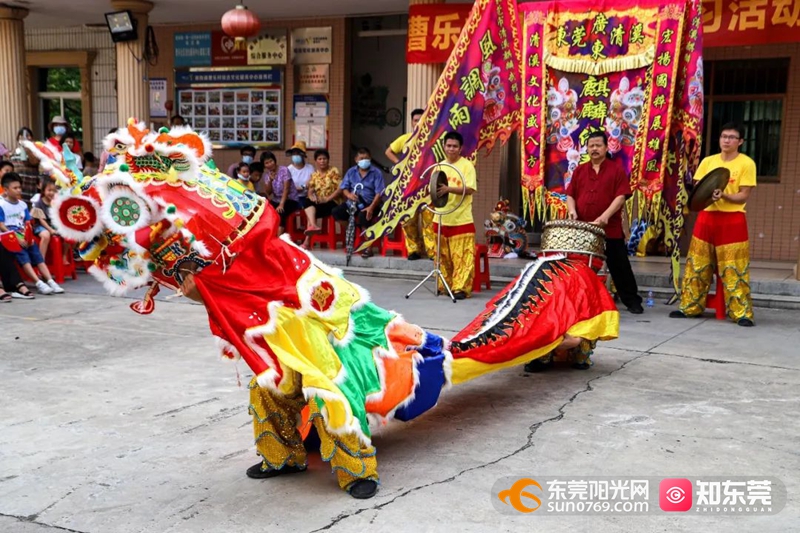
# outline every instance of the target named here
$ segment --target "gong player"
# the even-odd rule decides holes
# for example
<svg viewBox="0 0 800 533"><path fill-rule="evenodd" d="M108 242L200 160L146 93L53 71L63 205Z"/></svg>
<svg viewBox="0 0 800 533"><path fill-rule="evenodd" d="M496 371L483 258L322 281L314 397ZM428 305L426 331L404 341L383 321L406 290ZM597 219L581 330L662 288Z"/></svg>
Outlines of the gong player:
<svg viewBox="0 0 800 533"><path fill-rule="evenodd" d="M620 299L632 314L643 314L642 299L638 292L637 283L628 258L622 227L621 209L631 193L629 178L619 164L607 158L608 147L605 133L598 131L589 134L587 141L587 149L591 160L580 165L574 170L572 178L566 192L568 209L570 219L593 223L603 228L606 234L605 249L607 265Z"/></svg>
<svg viewBox="0 0 800 533"><path fill-rule="evenodd" d="M752 190L756 185L756 166L754 160L738 151L743 143L742 129L737 124L729 123L723 125L719 141L721 153L703 158L695 174L695 180L701 179L714 169L725 168L730 172L729 182L723 190L714 190L712 198L716 201L699 213L694 227L685 269L679 310L670 313L670 318L683 318L700 316L704 310L712 278L715 272L721 277L728 317L740 326L754 327L754 316L749 281L749 245L745 206Z"/></svg>

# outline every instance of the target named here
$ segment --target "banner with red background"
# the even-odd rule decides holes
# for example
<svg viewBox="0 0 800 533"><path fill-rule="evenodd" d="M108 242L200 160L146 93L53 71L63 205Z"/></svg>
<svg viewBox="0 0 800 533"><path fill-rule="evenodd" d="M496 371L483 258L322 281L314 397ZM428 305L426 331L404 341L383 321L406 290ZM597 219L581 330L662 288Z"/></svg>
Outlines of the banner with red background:
<svg viewBox="0 0 800 533"><path fill-rule="evenodd" d="M800 0L702 0L704 47L738 46L795 42L800 41Z"/></svg>
<svg viewBox="0 0 800 533"><path fill-rule="evenodd" d="M447 61L454 48L473 5L474 4L437 4L415 5L410 6L409 11L407 46L406 59L408 63L443 63Z"/></svg>

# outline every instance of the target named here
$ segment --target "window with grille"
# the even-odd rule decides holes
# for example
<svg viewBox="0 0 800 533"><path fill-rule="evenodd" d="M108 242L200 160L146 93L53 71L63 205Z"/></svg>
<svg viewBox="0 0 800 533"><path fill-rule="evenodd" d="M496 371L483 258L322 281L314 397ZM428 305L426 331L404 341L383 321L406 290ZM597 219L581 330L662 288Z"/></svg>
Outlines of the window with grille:
<svg viewBox="0 0 800 533"><path fill-rule="evenodd" d="M789 68L789 58L769 58L765 59L708 61L705 66L705 104L706 138L704 155L719 153L719 138L722 126L729 122L739 123L744 131L744 142L740 150L756 162L759 181L780 182L781 137Z"/></svg>

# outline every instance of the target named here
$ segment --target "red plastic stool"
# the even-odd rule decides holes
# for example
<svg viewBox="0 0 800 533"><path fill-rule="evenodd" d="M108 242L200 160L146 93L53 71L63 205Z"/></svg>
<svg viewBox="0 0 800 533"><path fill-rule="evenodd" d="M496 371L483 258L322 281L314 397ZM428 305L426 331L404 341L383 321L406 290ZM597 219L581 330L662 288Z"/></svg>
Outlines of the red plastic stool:
<svg viewBox="0 0 800 533"><path fill-rule="evenodd" d="M475 251L475 272L473 284L473 292L480 292L482 283L487 290L491 289L490 278L490 270L488 250L488 245L476 244Z"/></svg>
<svg viewBox="0 0 800 533"><path fill-rule="evenodd" d="M333 217L327 217L323 219L322 229L324 230L321 233L311 236L310 247L313 248L314 244L317 243L322 247L323 246L330 250L336 250L338 242L345 243L345 236L344 232L337 234L337 224Z"/></svg>
<svg viewBox="0 0 800 533"><path fill-rule="evenodd" d="M301 241L305 239L305 230L304 219L305 221L304 211L301 209L290 215L287 220L287 226L285 230L290 236L293 242Z"/></svg>
<svg viewBox="0 0 800 533"><path fill-rule="evenodd" d="M64 265L63 261L64 241L60 236L53 236L47 251L47 255L45 262L53 277L59 284L63 283L66 276L70 276L73 280L77 279L76 267L72 253L68 254L68 264Z"/></svg>
<svg viewBox="0 0 800 533"><path fill-rule="evenodd" d="M405 244L405 236L402 228L398 227L393 234L384 236L382 240L382 248L381 255L386 256L389 251L400 252L400 255L404 258L408 258L408 253Z"/></svg>
<svg viewBox="0 0 800 533"><path fill-rule="evenodd" d="M716 319L721 320L726 319L726 307L723 284L721 278L717 275L715 275L716 279L716 292L707 296L706 307L708 309L714 309Z"/></svg>

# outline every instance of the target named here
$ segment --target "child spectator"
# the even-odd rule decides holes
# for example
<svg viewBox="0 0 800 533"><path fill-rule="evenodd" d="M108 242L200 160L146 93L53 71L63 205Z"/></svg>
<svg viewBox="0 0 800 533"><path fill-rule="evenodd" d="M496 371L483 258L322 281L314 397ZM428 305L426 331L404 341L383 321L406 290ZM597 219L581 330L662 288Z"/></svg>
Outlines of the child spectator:
<svg viewBox="0 0 800 533"><path fill-rule="evenodd" d="M91 152L86 152L83 157L84 161L84 167L83 172L84 176L95 176L98 172L98 167L95 155Z"/></svg>
<svg viewBox="0 0 800 533"><path fill-rule="evenodd" d="M263 164L259 162L255 162L250 165L250 182L253 186L255 191L259 194L263 196L264 194L264 188L262 180L264 169Z"/></svg>
<svg viewBox="0 0 800 533"><path fill-rule="evenodd" d="M29 242L25 235L26 224L32 219L26 204L22 200L22 189L20 176L13 172L4 175L1 182L6 192L6 196L0 199L0 232L14 232L22 249L18 252L14 252L14 256L26 275L35 282L37 290L42 294L64 293L63 289L53 279L35 242ZM42 276L43 280L35 273L33 266L37 267Z"/></svg>
<svg viewBox="0 0 800 533"><path fill-rule="evenodd" d="M0 181L4 175L14 170L14 164L9 161L0 161ZM0 186L0 195L4 195L4 190L2 186Z"/></svg>
<svg viewBox="0 0 800 533"><path fill-rule="evenodd" d="M236 178L238 182L251 191L255 191L254 184L250 180L250 168L249 164L243 162L238 165L236 172Z"/></svg>
<svg viewBox="0 0 800 533"><path fill-rule="evenodd" d="M40 190L40 198L32 205L31 214L33 221L33 234L39 238L39 246L41 254L45 259L47 256L47 252L51 238L57 235L56 230L52 226L49 214L49 210L57 190L55 182L49 178L43 178Z"/></svg>

